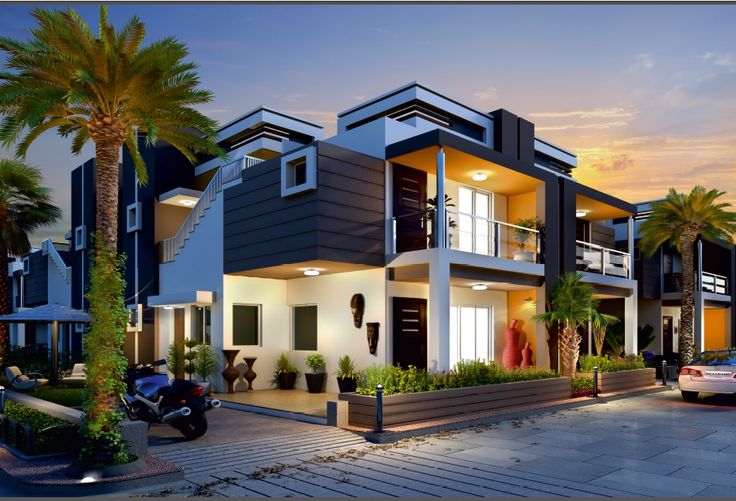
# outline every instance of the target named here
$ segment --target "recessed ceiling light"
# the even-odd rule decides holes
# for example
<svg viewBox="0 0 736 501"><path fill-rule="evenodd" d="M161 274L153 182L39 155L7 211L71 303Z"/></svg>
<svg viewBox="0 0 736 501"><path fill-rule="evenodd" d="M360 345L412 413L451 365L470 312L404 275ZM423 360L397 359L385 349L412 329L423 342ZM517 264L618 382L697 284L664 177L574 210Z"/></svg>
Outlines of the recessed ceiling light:
<svg viewBox="0 0 736 501"><path fill-rule="evenodd" d="M488 289L488 286L485 284L480 283L478 284L473 284L472 286L472 290L479 291L484 291Z"/></svg>
<svg viewBox="0 0 736 501"><path fill-rule="evenodd" d="M581 218L586 216L588 212L587 210L577 210L576 212L576 216L577 218Z"/></svg>
<svg viewBox="0 0 736 501"><path fill-rule="evenodd" d="M162 307L166 310L172 310L175 308L171 305L166 305Z"/></svg>
<svg viewBox="0 0 736 501"><path fill-rule="evenodd" d="M195 201L188 199L184 199L180 201L181 204L185 206L193 206L195 203Z"/></svg>
<svg viewBox="0 0 736 501"><path fill-rule="evenodd" d="M305 269L303 272L305 276L316 276L320 275L320 271L316 269L310 269L312 268L308 269Z"/></svg>
<svg viewBox="0 0 736 501"><path fill-rule="evenodd" d="M488 177L486 173L482 172L477 172L472 175L472 179L475 181L485 181L487 178Z"/></svg>

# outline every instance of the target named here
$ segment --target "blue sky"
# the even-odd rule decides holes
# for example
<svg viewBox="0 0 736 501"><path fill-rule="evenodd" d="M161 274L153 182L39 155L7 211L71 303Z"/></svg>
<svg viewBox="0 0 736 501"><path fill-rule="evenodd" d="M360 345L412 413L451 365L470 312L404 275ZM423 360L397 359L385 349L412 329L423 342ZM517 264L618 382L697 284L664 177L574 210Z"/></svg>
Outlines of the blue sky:
<svg viewBox="0 0 736 501"><path fill-rule="evenodd" d="M479 109L488 111L503 107L536 123L537 134L579 153L577 179L632 202L661 197L670 186L687 191L697 182L729 192L729 201L736 203L736 178L733 174L736 140L736 5L296 5L114 4L110 6L112 20L119 25L135 13L146 23L148 42L173 34L189 46L192 60L198 63L203 87L213 91L217 98L201 110L223 123L262 103L323 124L328 136L333 134L338 112L414 79ZM69 172L93 154L91 147L79 158L69 154L68 143L48 132L32 149L27 161L40 167L65 214L62 224L36 237L61 236L69 226ZM0 34L25 39L33 22L30 4L0 4ZM87 4L72 5L95 27L99 7Z"/></svg>

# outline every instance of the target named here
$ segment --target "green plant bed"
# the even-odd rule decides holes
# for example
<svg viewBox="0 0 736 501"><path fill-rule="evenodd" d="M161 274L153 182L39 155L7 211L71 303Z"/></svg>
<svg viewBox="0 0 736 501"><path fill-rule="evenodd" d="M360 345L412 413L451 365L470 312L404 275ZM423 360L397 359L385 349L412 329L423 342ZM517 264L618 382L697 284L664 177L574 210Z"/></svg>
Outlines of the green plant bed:
<svg viewBox="0 0 736 501"><path fill-rule="evenodd" d="M84 396L84 388L42 387L31 392L29 395L37 398L58 404L67 407L77 408L83 406Z"/></svg>
<svg viewBox="0 0 736 501"><path fill-rule="evenodd" d="M0 439L27 454L44 454L74 451L80 440L78 426L63 420L31 408L13 401L5 401L5 419L0 430Z"/></svg>
<svg viewBox="0 0 736 501"><path fill-rule="evenodd" d="M375 395L377 384L383 385L383 395L411 393L496 384L554 378L560 377L558 373L551 370L534 368L506 370L494 362L487 364L481 361L461 361L448 373L437 373L431 374L411 366L407 369L388 365L374 365L362 371L358 380L356 392L362 395Z"/></svg>
<svg viewBox="0 0 736 501"><path fill-rule="evenodd" d="M642 355L627 355L623 357L604 355L600 356L588 355L583 355L579 357L580 371L584 373L592 373L594 367L598 367L598 372L613 372L646 368Z"/></svg>

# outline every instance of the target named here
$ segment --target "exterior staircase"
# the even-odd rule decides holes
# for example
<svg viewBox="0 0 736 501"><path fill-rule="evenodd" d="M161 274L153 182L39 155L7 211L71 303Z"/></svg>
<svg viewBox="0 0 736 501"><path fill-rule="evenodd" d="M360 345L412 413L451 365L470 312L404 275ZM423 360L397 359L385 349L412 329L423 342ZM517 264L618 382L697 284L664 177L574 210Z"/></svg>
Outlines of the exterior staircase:
<svg viewBox="0 0 736 501"><path fill-rule="evenodd" d="M166 263L173 262L184 247L188 239L226 184L241 178L243 169L244 170L264 161L253 157L245 156L220 166L187 217L182 224L175 236L162 241L160 263Z"/></svg>
<svg viewBox="0 0 736 501"><path fill-rule="evenodd" d="M54 244L50 239L46 239L41 244L42 250L42 254L50 257L56 268L64 279L65 283L70 284L71 276L71 267L66 266L65 262L59 253Z"/></svg>

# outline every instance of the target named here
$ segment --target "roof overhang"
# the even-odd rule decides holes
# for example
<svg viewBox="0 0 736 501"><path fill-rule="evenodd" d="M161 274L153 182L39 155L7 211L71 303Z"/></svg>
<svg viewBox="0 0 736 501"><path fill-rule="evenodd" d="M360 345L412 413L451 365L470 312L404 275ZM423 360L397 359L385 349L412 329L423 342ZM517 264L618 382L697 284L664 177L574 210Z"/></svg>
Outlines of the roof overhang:
<svg viewBox="0 0 736 501"><path fill-rule="evenodd" d="M212 291L204 291L197 290L193 291L179 292L148 297L148 307L169 307L191 305L197 305L204 306L213 304L215 299L215 293Z"/></svg>
<svg viewBox="0 0 736 501"><path fill-rule="evenodd" d="M159 203L171 205L178 207L191 208L197 203L202 194L201 191L180 187L178 187L159 196Z"/></svg>

